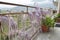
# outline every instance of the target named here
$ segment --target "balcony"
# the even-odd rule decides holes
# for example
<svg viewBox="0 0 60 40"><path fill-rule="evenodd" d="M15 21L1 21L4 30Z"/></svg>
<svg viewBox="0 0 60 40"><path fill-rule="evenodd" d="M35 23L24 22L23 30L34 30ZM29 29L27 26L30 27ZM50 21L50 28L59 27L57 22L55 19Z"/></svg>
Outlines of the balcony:
<svg viewBox="0 0 60 40"><path fill-rule="evenodd" d="M0 2L1 4L14 5L14 6L19 6L17 7L19 9L19 8L24 10L23 11L19 10L16 9L13 11L11 10L11 11L10 10L6 12L0 13L0 38L1 40L60 40L59 38L60 38L60 35L59 34L60 34L60 28L59 27L53 27L53 26L56 26L53 24L53 26L50 28L50 31L44 32L42 31L42 26L41 26L43 21L41 20L46 19L47 20L45 23L47 23L47 26L49 24L49 27L50 27L50 23L53 23L52 19L56 16L53 14L53 10L52 9L43 9L43 8L37 8L37 7L33 7L33 6L26 6L27 5L13 4L14 3ZM49 18L46 19L46 17L47 15L50 15L48 16ZM35 13L40 13L41 12L41 14L38 15L38 14L35 14ZM40 10L35 10L35 9L40 9ZM20 6L23 6L20 8ZM24 7L22 8L22 7ZM19 11L17 12L17 11ZM48 13L50 13L48 14ZM50 19L50 18L52 18ZM16 10L17 10L17 11ZM48 20L47 20L48 19ZM45 20L44 20L45 21ZM51 21L51 22L50 21ZM51 25L52 25L52 24ZM55 39L56 38L56 39Z"/></svg>

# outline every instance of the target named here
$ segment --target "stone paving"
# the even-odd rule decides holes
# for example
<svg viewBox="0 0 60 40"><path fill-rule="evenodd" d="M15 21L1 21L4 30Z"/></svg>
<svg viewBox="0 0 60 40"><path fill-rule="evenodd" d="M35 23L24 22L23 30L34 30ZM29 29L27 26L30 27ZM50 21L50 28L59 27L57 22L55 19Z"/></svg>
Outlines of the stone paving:
<svg viewBox="0 0 60 40"><path fill-rule="evenodd" d="M52 32L46 33L41 33L33 40L60 40L60 28L59 27L55 27L54 30L50 31Z"/></svg>

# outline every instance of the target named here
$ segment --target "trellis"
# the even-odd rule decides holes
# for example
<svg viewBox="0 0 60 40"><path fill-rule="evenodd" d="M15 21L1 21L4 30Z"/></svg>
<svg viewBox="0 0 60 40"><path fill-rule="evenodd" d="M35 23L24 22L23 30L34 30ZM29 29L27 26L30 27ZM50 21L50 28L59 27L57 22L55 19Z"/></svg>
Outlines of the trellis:
<svg viewBox="0 0 60 40"><path fill-rule="evenodd" d="M36 33L38 33L39 27L37 27L36 25L33 25L36 26L36 27L33 27L29 17L30 18L28 13L28 8L36 8L36 7L32 7L32 6L26 6L27 5L13 4L14 3L0 2L0 4L15 5L15 6L23 6L26 7L27 10L26 10L27 12L26 13L20 13L20 12L17 12L17 13L4 13L4 14L0 14L0 18L1 18L1 28L2 29L0 33L2 33L3 32L4 35L1 34L1 38L2 38L2 36L5 36L8 37L8 39L5 38L5 37L3 38L3 40L31 40L34 35L36 35ZM13 17L14 19L16 18L16 20L14 20L14 21L16 21L17 25L16 25L17 27L15 27L15 29L13 30L13 28L11 27L11 25L14 26L13 24L10 23L11 22L11 17ZM2 20L3 17L7 18L8 20L6 22L4 20ZM27 20L27 23L28 25L26 25L26 20ZM25 15L25 20L23 16ZM21 26L23 27L21 28ZM16 17L14 18L14 17ZM10 33L10 32L12 32ZM17 36L17 35L19 35ZM12 20L13 21L13 20ZM5 22L5 23L4 23ZM8 23L7 22L8 22ZM7 24L6 24L7 23ZM6 28L6 29L5 29ZM21 28L21 29L20 28ZM17 38L17 39L16 39ZM1 40L2 40L2 39Z"/></svg>

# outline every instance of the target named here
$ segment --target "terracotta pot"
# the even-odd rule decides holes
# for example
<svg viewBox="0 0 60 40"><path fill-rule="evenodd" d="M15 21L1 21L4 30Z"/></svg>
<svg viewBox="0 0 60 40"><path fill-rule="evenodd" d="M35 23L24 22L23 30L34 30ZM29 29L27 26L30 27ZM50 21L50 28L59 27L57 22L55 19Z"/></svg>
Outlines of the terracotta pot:
<svg viewBox="0 0 60 40"><path fill-rule="evenodd" d="M42 32L48 32L49 30L49 28L47 26L43 25L42 26Z"/></svg>

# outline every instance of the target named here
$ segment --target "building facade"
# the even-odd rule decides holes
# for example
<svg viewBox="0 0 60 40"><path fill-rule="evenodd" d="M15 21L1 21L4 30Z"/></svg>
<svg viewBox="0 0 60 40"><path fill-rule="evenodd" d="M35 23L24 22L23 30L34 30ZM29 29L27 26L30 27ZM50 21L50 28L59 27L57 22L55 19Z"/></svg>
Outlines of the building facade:
<svg viewBox="0 0 60 40"><path fill-rule="evenodd" d="M54 0L54 4L57 8L57 13L60 13L60 0Z"/></svg>

